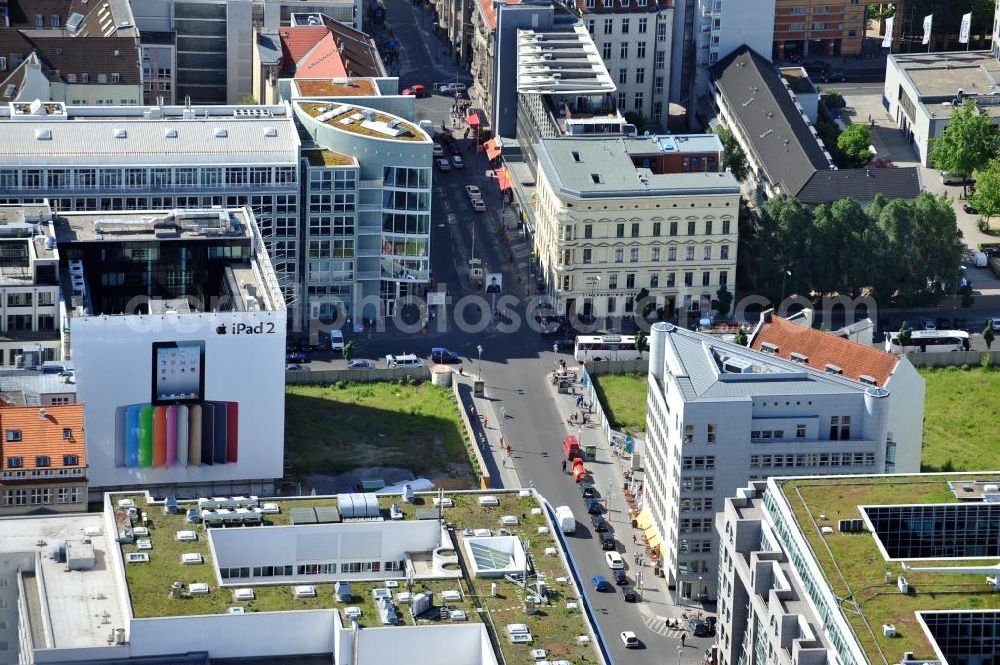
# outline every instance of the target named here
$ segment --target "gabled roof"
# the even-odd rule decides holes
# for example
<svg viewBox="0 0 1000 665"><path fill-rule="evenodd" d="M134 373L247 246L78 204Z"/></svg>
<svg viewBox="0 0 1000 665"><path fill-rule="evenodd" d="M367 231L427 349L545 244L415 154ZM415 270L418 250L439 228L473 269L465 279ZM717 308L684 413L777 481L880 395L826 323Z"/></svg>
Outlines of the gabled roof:
<svg viewBox="0 0 1000 665"><path fill-rule="evenodd" d="M898 168L824 170L814 172L796 196L804 204L821 204L847 197L860 201L870 201L879 193L891 198L914 199L919 195L921 188L919 169L915 167Z"/></svg>
<svg viewBox="0 0 1000 665"><path fill-rule="evenodd" d="M36 54L32 53L16 68L4 79L0 81L0 102L5 102L16 101L26 80L28 67L33 62L37 63L38 59Z"/></svg>
<svg viewBox="0 0 1000 665"><path fill-rule="evenodd" d="M765 314L763 322L759 325L750 342L750 348L762 352L766 343L778 349L772 353L779 358L791 359L793 353L806 357L806 365L820 371L830 371L829 365L839 368L841 375L856 380L865 375L874 378L877 386L884 388L900 360L897 356L803 325L798 324L778 316Z"/></svg>
<svg viewBox="0 0 1000 665"><path fill-rule="evenodd" d="M740 125L738 131L751 146L771 182L780 186L786 194L794 196L804 187L815 171L831 169L831 163L778 74L769 61L745 44L710 68L710 73L714 86L734 111L733 120Z"/></svg>
<svg viewBox="0 0 1000 665"><path fill-rule="evenodd" d="M331 32L349 76L366 77L383 77L387 74L375 41L370 35L355 29L339 21L324 16L324 23Z"/></svg>
<svg viewBox="0 0 1000 665"><path fill-rule="evenodd" d="M73 468L86 466L84 431L84 407L81 403L40 407L31 406L19 407L4 406L0 411L0 470L16 469L31 470L41 468L68 468L63 463L63 455L77 455L77 464L68 466ZM49 467L37 465L37 457L49 457ZM21 466L11 467L9 463L11 457L21 457ZM19 437L18 441L8 440Z"/></svg>
<svg viewBox="0 0 1000 665"><path fill-rule="evenodd" d="M323 37L327 36L329 32L325 27L319 26L311 27L287 27L279 29L279 36L286 70L293 71L297 63L307 55Z"/></svg>
<svg viewBox="0 0 1000 665"><path fill-rule="evenodd" d="M282 60L282 76L300 78L381 77L386 75L377 47L371 37L338 21L322 15L322 25L314 23L279 28L277 35L281 42Z"/></svg>
<svg viewBox="0 0 1000 665"><path fill-rule="evenodd" d="M8 69L13 64L10 60L13 54L18 54L26 59L32 52L37 54L43 66L43 71L50 80L68 82L68 75L75 75L77 84L82 83L81 74L86 73L90 75L90 84L99 84L98 75L107 75L109 85L112 73L120 74L120 85L137 85L141 83L139 64L138 40L133 37L73 37L50 31L25 31L13 28L0 28L0 53L8 58ZM10 70L0 72L4 77Z"/></svg>

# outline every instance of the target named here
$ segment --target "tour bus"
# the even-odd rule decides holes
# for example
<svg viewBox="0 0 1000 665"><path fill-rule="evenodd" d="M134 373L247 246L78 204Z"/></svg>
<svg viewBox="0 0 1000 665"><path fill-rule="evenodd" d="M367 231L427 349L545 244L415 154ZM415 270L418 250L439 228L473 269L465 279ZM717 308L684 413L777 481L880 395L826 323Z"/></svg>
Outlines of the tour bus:
<svg viewBox="0 0 1000 665"><path fill-rule="evenodd" d="M910 340L905 347L899 345L898 340L899 332L892 332L887 334L885 345L886 351L895 354L918 352L968 351L970 347L970 334L964 331L948 330L913 330Z"/></svg>
<svg viewBox="0 0 1000 665"><path fill-rule="evenodd" d="M576 337L575 348L575 359L580 362L592 360L623 360L640 358L640 354L636 349L634 336L610 335L582 335Z"/></svg>

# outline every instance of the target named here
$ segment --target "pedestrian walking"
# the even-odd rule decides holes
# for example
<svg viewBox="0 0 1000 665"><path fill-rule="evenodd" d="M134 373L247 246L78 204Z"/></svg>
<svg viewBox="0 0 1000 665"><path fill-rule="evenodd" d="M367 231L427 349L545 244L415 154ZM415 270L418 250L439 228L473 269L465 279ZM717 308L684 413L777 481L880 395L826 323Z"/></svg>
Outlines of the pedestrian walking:
<svg viewBox="0 0 1000 665"><path fill-rule="evenodd" d="M512 448L508 443L507 448L507 453L509 457L512 457Z"/></svg>
<svg viewBox="0 0 1000 665"><path fill-rule="evenodd" d="M634 545L637 544L637 537L634 533L633 535L633 543Z"/></svg>
<svg viewBox="0 0 1000 665"><path fill-rule="evenodd" d="M471 418L475 419L477 417L476 410L474 405L470 405L470 414Z"/></svg>
<svg viewBox="0 0 1000 665"><path fill-rule="evenodd" d="M686 638L686 633L682 633L681 638L681 646L683 647L685 646Z"/></svg>
<svg viewBox="0 0 1000 665"><path fill-rule="evenodd" d="M484 415L483 422L484 428L488 427L488 417L485 417Z"/></svg>
<svg viewBox="0 0 1000 665"><path fill-rule="evenodd" d="M567 461L564 459L561 464L563 474L564 472L565 474L567 463Z"/></svg>

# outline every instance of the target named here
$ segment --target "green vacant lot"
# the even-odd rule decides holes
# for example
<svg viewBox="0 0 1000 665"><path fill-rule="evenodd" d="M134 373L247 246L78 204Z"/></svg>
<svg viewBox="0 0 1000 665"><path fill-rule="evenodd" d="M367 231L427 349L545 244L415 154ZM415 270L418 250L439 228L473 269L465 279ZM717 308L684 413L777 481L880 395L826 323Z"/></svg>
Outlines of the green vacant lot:
<svg viewBox="0 0 1000 665"><path fill-rule="evenodd" d="M646 374L630 374L626 375L604 375L593 378L594 385L605 412L611 422L612 429L628 433L637 433L645 431L647 380Z"/></svg>
<svg viewBox="0 0 1000 665"><path fill-rule="evenodd" d="M1000 410L1000 370L979 368L963 369L952 367L939 369L925 369L920 371L926 382L922 467L927 471L953 470L979 470L995 468L997 456L1000 451L1000 431L997 424L997 415Z"/></svg>
<svg viewBox="0 0 1000 665"><path fill-rule="evenodd" d="M286 448L289 471L294 475L319 474L335 474L362 467L385 466L408 468L418 475L456 473L467 477L470 471L464 432L452 393L447 389L429 384L401 385L394 383L366 383L340 386L289 386L286 390Z"/></svg>

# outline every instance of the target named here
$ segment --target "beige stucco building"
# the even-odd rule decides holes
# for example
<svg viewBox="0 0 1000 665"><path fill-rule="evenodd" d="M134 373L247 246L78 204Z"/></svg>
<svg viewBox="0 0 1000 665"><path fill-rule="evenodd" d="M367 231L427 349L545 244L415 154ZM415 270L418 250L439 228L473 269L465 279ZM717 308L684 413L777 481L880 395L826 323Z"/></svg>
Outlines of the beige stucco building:
<svg viewBox="0 0 1000 665"><path fill-rule="evenodd" d="M734 287L738 236L739 185L729 172L721 171L721 145L715 135L683 136L626 136L586 139L567 138L543 139L537 144L538 168L535 208L537 227L535 241L547 287L560 315L631 316L643 288L668 317L680 312L707 312L723 284L732 293Z"/></svg>

